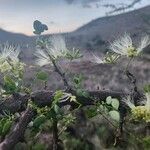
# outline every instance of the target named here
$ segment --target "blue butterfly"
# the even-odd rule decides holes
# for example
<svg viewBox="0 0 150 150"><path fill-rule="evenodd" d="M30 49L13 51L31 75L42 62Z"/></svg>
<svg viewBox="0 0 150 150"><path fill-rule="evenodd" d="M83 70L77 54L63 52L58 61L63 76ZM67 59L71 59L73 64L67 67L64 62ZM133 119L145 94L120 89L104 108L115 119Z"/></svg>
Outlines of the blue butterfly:
<svg viewBox="0 0 150 150"><path fill-rule="evenodd" d="M40 21L36 20L35 22L34 20L33 27L35 31L33 31L33 33L39 35L46 30L48 30L48 29L47 25L41 23Z"/></svg>

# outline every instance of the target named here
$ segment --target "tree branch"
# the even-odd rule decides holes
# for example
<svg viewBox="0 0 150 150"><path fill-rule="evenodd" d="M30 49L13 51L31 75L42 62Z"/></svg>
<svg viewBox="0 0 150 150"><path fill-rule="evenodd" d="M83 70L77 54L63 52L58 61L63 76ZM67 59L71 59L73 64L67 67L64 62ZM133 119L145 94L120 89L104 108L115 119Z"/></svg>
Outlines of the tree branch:
<svg viewBox="0 0 150 150"><path fill-rule="evenodd" d="M131 83L132 88L131 91L131 95L130 93L131 98L134 102L135 105L139 105L141 102L142 97L143 99L143 94L140 93L137 86L137 81L135 76L130 72L129 71L128 69L126 72L126 74L128 78Z"/></svg>
<svg viewBox="0 0 150 150"><path fill-rule="evenodd" d="M28 102L28 98L29 100L30 95L25 95L16 93L14 94L9 97L8 97L1 102L0 105L0 114L3 114L4 111L8 111L12 113L23 111L26 109Z"/></svg>
<svg viewBox="0 0 150 150"><path fill-rule="evenodd" d="M18 96L12 96L5 100L0 104L0 114L7 110L8 111L11 113L14 113L24 111L27 107L28 99L30 99L39 107L50 106L53 100L55 92L44 90L40 91L36 91L30 94L31 95L26 95L18 94ZM93 105L96 101L100 101L104 100L109 96L113 96L111 97L118 98L120 101L121 99L121 98L129 94L125 93L123 93L111 91L86 91L89 93L89 97L79 96L76 92L72 90L70 93L76 96L77 100L80 104L84 106L89 105ZM68 99L67 101L62 99L59 103L60 106L69 105L74 105L76 108L76 104L74 102L70 102Z"/></svg>
<svg viewBox="0 0 150 150"><path fill-rule="evenodd" d="M67 89L67 91L70 91L71 87L69 85L67 80L65 76L65 73L62 72L54 60L52 60L52 62L56 72L60 75L64 83L64 85Z"/></svg>
<svg viewBox="0 0 150 150"><path fill-rule="evenodd" d="M34 110L31 108L27 108L27 109L21 117L18 124L17 124L11 132L7 135L5 139L0 145L0 150L12 150L17 143L21 140L22 140L25 131L27 126L32 119L36 114L35 110Z"/></svg>

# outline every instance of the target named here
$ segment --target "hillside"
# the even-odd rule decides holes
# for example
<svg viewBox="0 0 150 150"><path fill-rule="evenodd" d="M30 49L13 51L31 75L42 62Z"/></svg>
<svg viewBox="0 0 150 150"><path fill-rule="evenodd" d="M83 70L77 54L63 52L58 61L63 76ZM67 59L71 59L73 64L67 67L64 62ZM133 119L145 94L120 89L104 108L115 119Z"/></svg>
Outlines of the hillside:
<svg viewBox="0 0 150 150"><path fill-rule="evenodd" d="M7 41L15 43L21 43L19 44L25 43L29 43L30 39L31 38L23 34L9 32L2 29L0 29L0 42L6 42Z"/></svg>
<svg viewBox="0 0 150 150"><path fill-rule="evenodd" d="M74 46L78 45L77 46L86 48L87 49L99 49L99 47L103 46L125 32L129 32L135 38L144 33L145 33L145 30L150 30L150 28L144 19L149 19L150 17L150 6L148 6L143 8L129 12L122 14L114 16L104 17L96 19L81 27L76 30L68 35L71 41L69 42Z"/></svg>
<svg viewBox="0 0 150 150"><path fill-rule="evenodd" d="M150 24L150 6L148 6L143 8L129 12L113 16L104 17L96 19L92 21L72 32L68 33L64 33L67 42L69 47L74 47L79 48L83 51L90 50L96 50L103 51L107 50L107 44L118 36L124 33L124 32L128 32L132 34L130 35L133 36L135 40L140 36L150 29L150 28L147 22L143 19L147 19ZM29 45L30 49L31 50L28 50L24 51L24 56L26 56L32 53L33 53L33 44L35 39L32 35L31 37L21 34L13 33L5 31L1 29L0 30L0 42L4 42L7 41L20 44L26 49L26 45Z"/></svg>

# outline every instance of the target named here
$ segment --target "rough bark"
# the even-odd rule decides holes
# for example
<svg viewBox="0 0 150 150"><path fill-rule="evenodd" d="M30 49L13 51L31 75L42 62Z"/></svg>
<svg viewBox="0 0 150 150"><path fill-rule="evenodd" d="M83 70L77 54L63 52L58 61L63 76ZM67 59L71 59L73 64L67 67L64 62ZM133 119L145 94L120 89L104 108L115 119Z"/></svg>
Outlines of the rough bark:
<svg viewBox="0 0 150 150"><path fill-rule="evenodd" d="M21 141L24 136L24 133L27 127L27 126L32 119L35 115L36 113L34 112L36 111L31 108L26 108L28 109L24 112L19 121L11 132L7 135L5 139L0 145L0 150L12 150L17 143Z"/></svg>
<svg viewBox="0 0 150 150"><path fill-rule="evenodd" d="M7 110L12 113L23 111L27 108L28 99L32 98L31 99L36 105L40 107L49 106L51 105L54 95L54 92L50 91L42 90L41 91L37 91L30 94L32 95L22 95L20 94L14 95L3 101L0 105L0 113L3 113L3 111ZM106 97L111 96L119 99L120 100L123 96L128 95L123 93L118 92L108 91L86 91L88 92L90 96L88 98L83 96L78 96L75 91L71 91L72 94L75 95L76 95L78 101L83 105L91 105L97 100L101 101L106 99ZM74 105L74 103L70 103L69 101L64 101L62 100L59 105L62 106L66 105L70 105L70 104Z"/></svg>
<svg viewBox="0 0 150 150"><path fill-rule="evenodd" d="M23 111L27 108L28 100L30 96L29 95L25 95L16 93L12 95L6 99L2 100L2 102L0 104L0 113L1 115L4 111L8 111L12 113Z"/></svg>

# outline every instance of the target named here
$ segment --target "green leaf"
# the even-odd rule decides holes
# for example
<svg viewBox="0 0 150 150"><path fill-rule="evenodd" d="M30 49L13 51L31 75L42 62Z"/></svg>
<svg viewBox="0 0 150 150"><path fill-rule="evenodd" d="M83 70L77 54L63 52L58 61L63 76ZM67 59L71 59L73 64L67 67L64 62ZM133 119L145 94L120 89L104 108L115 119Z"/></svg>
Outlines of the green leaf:
<svg viewBox="0 0 150 150"><path fill-rule="evenodd" d="M106 98L106 102L109 106L111 104L112 100L111 96L109 96Z"/></svg>
<svg viewBox="0 0 150 150"><path fill-rule="evenodd" d="M54 110L56 114L59 114L60 112L60 107L59 106L55 104L54 106Z"/></svg>
<svg viewBox="0 0 150 150"><path fill-rule="evenodd" d="M11 80L11 77L6 75L5 77L4 75L4 91L5 89L7 93L12 93L16 91L17 87L15 82L12 78Z"/></svg>
<svg viewBox="0 0 150 150"><path fill-rule="evenodd" d="M103 104L102 106L101 104L99 107L100 110L103 110L104 108Z"/></svg>
<svg viewBox="0 0 150 150"><path fill-rule="evenodd" d="M120 115L118 111L112 110L114 111L110 111L109 114L111 118L119 122L120 118Z"/></svg>
<svg viewBox="0 0 150 150"><path fill-rule="evenodd" d="M86 116L89 118L95 117L98 113L96 108L94 107L90 108L89 108L85 110Z"/></svg>
<svg viewBox="0 0 150 150"><path fill-rule="evenodd" d="M90 96L88 92L87 91L83 91L82 95L87 98Z"/></svg>
<svg viewBox="0 0 150 150"><path fill-rule="evenodd" d="M3 127L2 123L0 121L0 135L2 135L2 131Z"/></svg>
<svg viewBox="0 0 150 150"><path fill-rule="evenodd" d="M83 92L82 89L77 89L76 92L78 96L82 96Z"/></svg>
<svg viewBox="0 0 150 150"><path fill-rule="evenodd" d="M78 77L74 77L73 82L74 80L74 83L78 85L79 83L80 82Z"/></svg>
<svg viewBox="0 0 150 150"><path fill-rule="evenodd" d="M83 55L79 53L81 52L78 50L73 49L72 51L67 51L66 55L64 56L68 59L71 60L77 59L83 57Z"/></svg>
<svg viewBox="0 0 150 150"><path fill-rule="evenodd" d="M111 104L113 107L113 109L114 107L117 111L119 107L119 101L117 99L113 98Z"/></svg>
<svg viewBox="0 0 150 150"><path fill-rule="evenodd" d="M40 143L36 143L32 148L32 150L46 150L45 145Z"/></svg>
<svg viewBox="0 0 150 150"><path fill-rule="evenodd" d="M56 115L56 113L54 109L55 108L51 109L52 110L48 112L46 116L48 119L51 119L55 117ZM54 107L54 106L53 105L53 107Z"/></svg>
<svg viewBox="0 0 150 150"><path fill-rule="evenodd" d="M36 74L37 79L44 81L47 81L48 79L48 74L45 72L41 71Z"/></svg>
<svg viewBox="0 0 150 150"><path fill-rule="evenodd" d="M58 92L57 90L54 97L54 101L57 102L62 98L63 94L63 93L60 89Z"/></svg>
<svg viewBox="0 0 150 150"><path fill-rule="evenodd" d="M81 74L79 75L74 76L73 80L75 88L81 88L81 86L83 82L84 79L82 75Z"/></svg>
<svg viewBox="0 0 150 150"><path fill-rule="evenodd" d="M8 120L4 125L2 131L2 135L4 136L9 132L12 125L12 121Z"/></svg>
<svg viewBox="0 0 150 150"><path fill-rule="evenodd" d="M7 119L8 118L2 118L0 122L2 125L3 127L5 123L6 123Z"/></svg>
<svg viewBox="0 0 150 150"><path fill-rule="evenodd" d="M46 117L43 115L41 115L36 118L35 119L33 122L33 127L38 128L39 128L41 124L42 124L46 121Z"/></svg>
<svg viewBox="0 0 150 150"><path fill-rule="evenodd" d="M103 111L107 114L109 110L107 109L109 108L105 107L104 106Z"/></svg>
<svg viewBox="0 0 150 150"><path fill-rule="evenodd" d="M150 148L150 136L146 136L145 138L144 136L142 143L143 141L144 149L147 150Z"/></svg>
<svg viewBox="0 0 150 150"><path fill-rule="evenodd" d="M150 92L150 84L146 85L144 87L144 92L146 93Z"/></svg>

